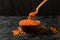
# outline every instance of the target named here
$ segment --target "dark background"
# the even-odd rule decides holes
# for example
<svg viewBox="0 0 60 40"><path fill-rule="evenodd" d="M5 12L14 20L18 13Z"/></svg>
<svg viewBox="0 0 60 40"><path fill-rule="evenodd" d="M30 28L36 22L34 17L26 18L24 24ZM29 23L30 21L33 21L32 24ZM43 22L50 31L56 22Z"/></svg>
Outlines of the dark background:
<svg viewBox="0 0 60 40"><path fill-rule="evenodd" d="M36 8L42 0L0 0L0 15L2 16L6 15L4 16L27 16L29 13L30 12ZM48 0L48 2L46 3L40 8L38 13L37 16L47 16L45 15L50 16L59 16L60 10L60 0Z"/></svg>

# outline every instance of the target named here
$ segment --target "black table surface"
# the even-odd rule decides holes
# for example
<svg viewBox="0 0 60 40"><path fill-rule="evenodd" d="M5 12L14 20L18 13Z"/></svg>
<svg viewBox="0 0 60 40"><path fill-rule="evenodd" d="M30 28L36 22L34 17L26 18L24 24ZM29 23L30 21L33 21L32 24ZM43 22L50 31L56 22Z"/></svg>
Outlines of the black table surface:
<svg viewBox="0 0 60 40"><path fill-rule="evenodd" d="M11 31L14 29L18 29L16 28L20 26L19 25L18 22L23 19L28 18L25 16L0 16L0 40L60 40L60 35L41 35L29 34L23 35L19 35L15 37L11 34ZM48 16L46 17L42 16L37 16L34 18L40 21L45 25L46 25L53 26L51 25L58 27L56 28L60 28L60 16L52 17L54 16Z"/></svg>

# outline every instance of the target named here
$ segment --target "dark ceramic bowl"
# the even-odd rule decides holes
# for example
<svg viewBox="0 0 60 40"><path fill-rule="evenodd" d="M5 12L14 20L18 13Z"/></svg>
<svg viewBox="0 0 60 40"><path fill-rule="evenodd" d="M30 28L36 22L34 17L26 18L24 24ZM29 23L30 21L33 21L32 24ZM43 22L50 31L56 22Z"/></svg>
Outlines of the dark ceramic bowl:
<svg viewBox="0 0 60 40"><path fill-rule="evenodd" d="M41 23L38 25L30 25L28 26L19 24L23 31L29 33L36 33L40 32L40 29L46 27L39 21L37 21Z"/></svg>

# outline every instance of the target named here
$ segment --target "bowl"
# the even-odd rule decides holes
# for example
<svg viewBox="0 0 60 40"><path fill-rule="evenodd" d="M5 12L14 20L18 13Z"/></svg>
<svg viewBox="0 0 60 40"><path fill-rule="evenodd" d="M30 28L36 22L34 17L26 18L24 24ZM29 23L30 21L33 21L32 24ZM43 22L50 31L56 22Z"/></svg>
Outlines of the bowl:
<svg viewBox="0 0 60 40"><path fill-rule="evenodd" d="M26 20L21 20L19 21L19 25L22 29L24 32L31 33L36 33L40 32L40 29L46 27L38 20L30 20L24 19Z"/></svg>

